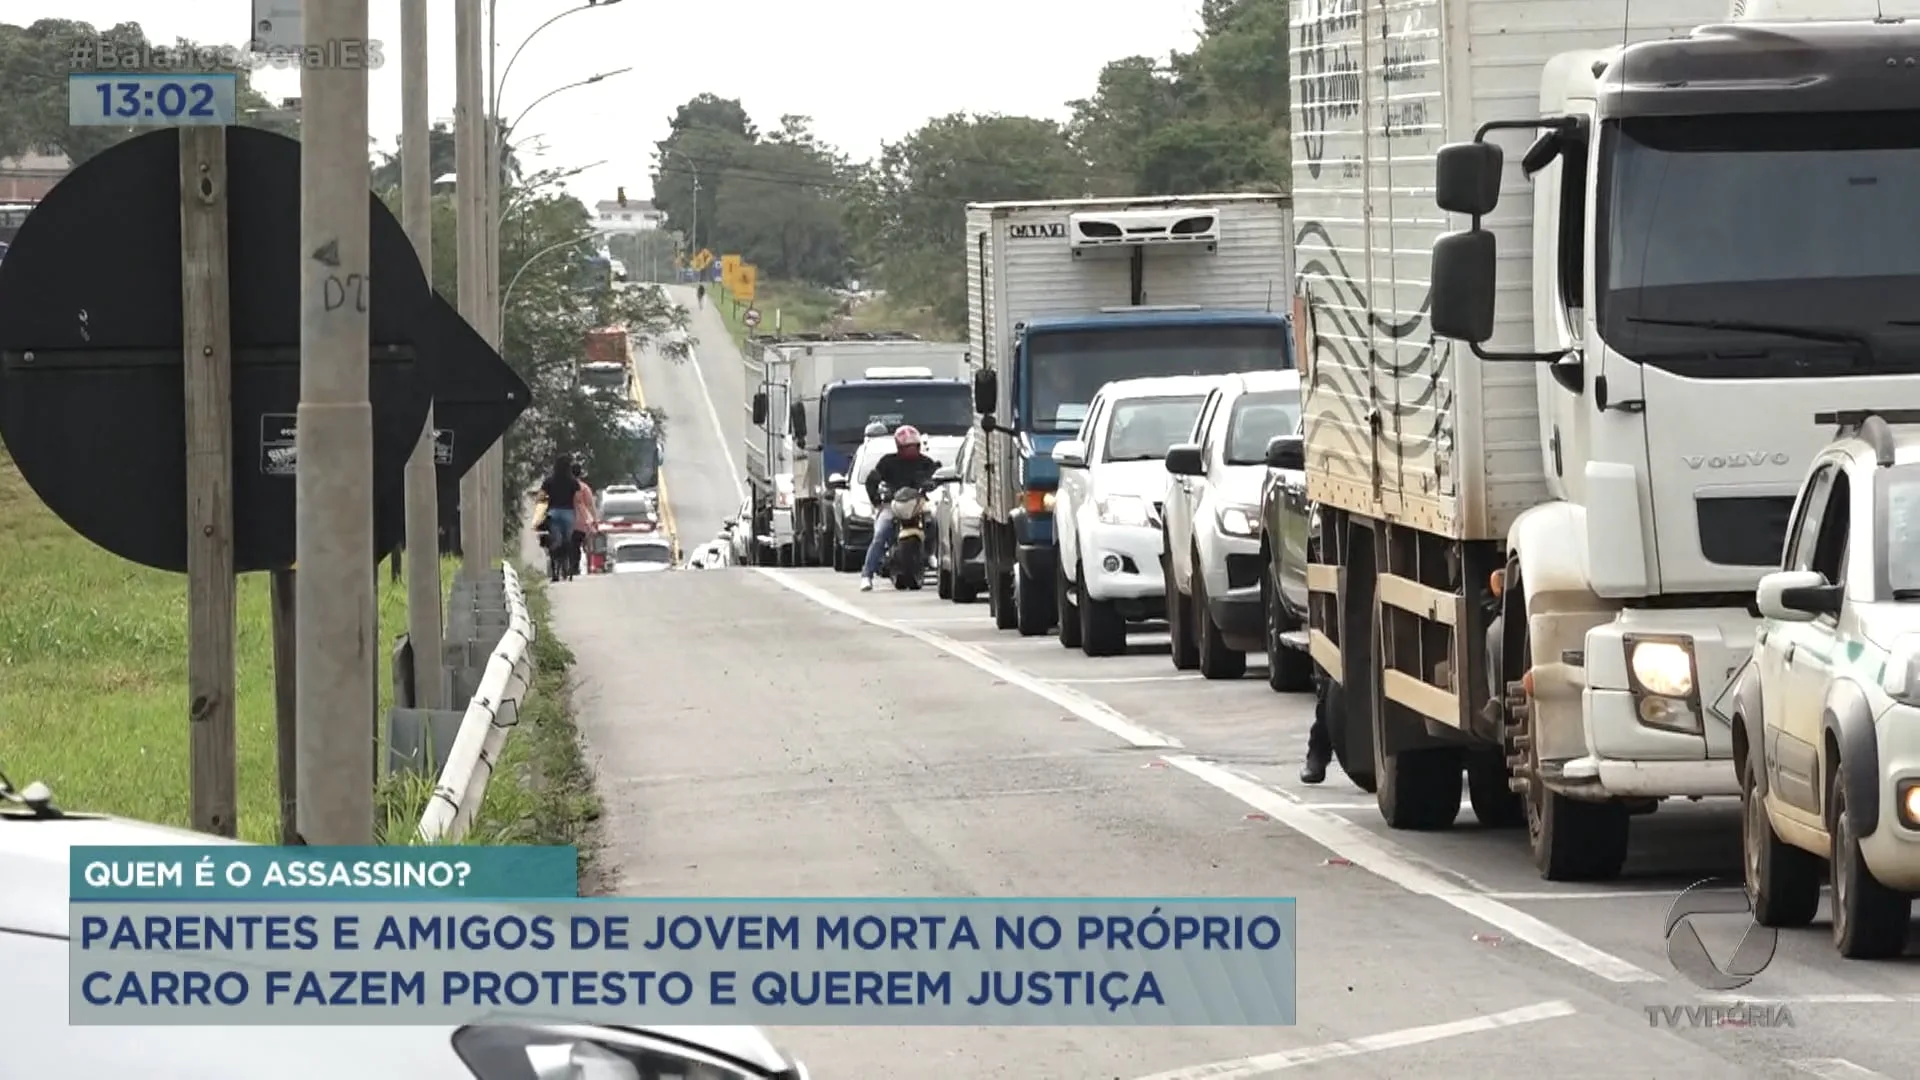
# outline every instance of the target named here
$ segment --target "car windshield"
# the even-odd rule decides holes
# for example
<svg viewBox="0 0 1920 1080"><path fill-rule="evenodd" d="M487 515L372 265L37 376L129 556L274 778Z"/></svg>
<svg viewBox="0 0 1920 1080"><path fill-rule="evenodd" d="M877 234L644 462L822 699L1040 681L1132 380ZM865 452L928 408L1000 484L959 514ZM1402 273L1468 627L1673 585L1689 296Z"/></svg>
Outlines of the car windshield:
<svg viewBox="0 0 1920 1080"><path fill-rule="evenodd" d="M620 390L625 388L627 384L626 370L619 365L607 364L584 365L579 372L582 385L595 390Z"/></svg>
<svg viewBox="0 0 1920 1080"><path fill-rule="evenodd" d="M1184 440L1190 433L1199 411L1205 400L1204 395L1125 398L1115 403L1107 432L1102 460L1108 462L1161 460L1172 446Z"/></svg>
<svg viewBox="0 0 1920 1080"><path fill-rule="evenodd" d="M1608 244L1600 254L1598 312L1608 344L1635 360L1705 378L1831 376L1870 367L1879 372L1920 372L1920 331L1904 325L1920 318L1920 246L1912 239L1920 230L1920 132L1914 112L1849 113L1633 118L1608 126L1604 143L1602 211Z"/></svg>
<svg viewBox="0 0 1920 1080"><path fill-rule="evenodd" d="M1300 398L1297 390L1275 390L1244 394L1236 400L1229 421L1225 449L1225 463L1229 465L1264 465L1266 447L1273 438L1294 433L1300 428Z"/></svg>
<svg viewBox="0 0 1920 1080"><path fill-rule="evenodd" d="M914 426L927 436L962 436L970 429L973 419L970 391L965 384L953 382L925 382L917 384L851 384L834 387L827 392L823 406L823 440L842 445L862 440L868 423L883 422L890 430L903 424Z"/></svg>
<svg viewBox="0 0 1920 1080"><path fill-rule="evenodd" d="M1077 430L1095 394L1108 382L1139 378L1184 375L1217 375L1292 368L1291 340L1282 323L1248 325L1191 324L1170 326L1114 326L1095 329L1035 333L1027 345L1026 399L1019 414L1034 433L1059 433Z"/></svg>
<svg viewBox="0 0 1920 1080"><path fill-rule="evenodd" d="M665 545L651 544L625 544L613 549L613 559L619 563L646 563L663 564L671 562L671 552Z"/></svg>
<svg viewBox="0 0 1920 1080"><path fill-rule="evenodd" d="M621 518L643 520L650 520L655 512L652 501L641 496L611 496L604 500L600 509L600 517L608 519Z"/></svg>
<svg viewBox="0 0 1920 1080"><path fill-rule="evenodd" d="M849 490L861 492L864 500L864 483L881 458L894 451L895 445L890 436L870 439L865 442L856 453L852 465L853 471L849 478Z"/></svg>

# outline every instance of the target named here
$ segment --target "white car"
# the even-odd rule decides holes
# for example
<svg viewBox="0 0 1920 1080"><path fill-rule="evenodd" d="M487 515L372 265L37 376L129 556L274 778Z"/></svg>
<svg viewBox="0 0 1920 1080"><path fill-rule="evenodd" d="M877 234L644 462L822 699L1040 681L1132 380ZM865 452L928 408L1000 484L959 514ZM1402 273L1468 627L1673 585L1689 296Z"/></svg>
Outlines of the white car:
<svg viewBox="0 0 1920 1080"><path fill-rule="evenodd" d="M1870 416L1815 457L1794 509L1781 570L1761 578L1756 595L1762 615L1751 660L1734 690L1733 753L1742 789L1745 884L1755 918L1766 927L1805 926L1817 913L1822 883L1831 885L1833 939L1844 957L1883 959L1903 955L1910 930L1911 900L1920 890L1920 433ZM1684 685L1639 685L1642 717L1657 716L1648 706L1691 716L1692 656L1677 656Z"/></svg>
<svg viewBox="0 0 1920 1080"><path fill-rule="evenodd" d="M939 485L933 497L937 537L937 585L940 598L963 604L975 601L985 586L986 577L981 524L983 510L978 498L985 456L981 449L985 435L975 427L962 440L955 463L935 472Z"/></svg>
<svg viewBox="0 0 1920 1080"><path fill-rule="evenodd" d="M669 538L656 533L649 535L631 535L615 534L610 541L608 560L610 572L617 574L645 573L671 570L674 564L672 544Z"/></svg>
<svg viewBox="0 0 1920 1080"><path fill-rule="evenodd" d="M1081 649L1089 656L1117 656L1125 651L1129 623L1166 618L1159 511L1167 483L1165 456L1169 448L1187 438L1209 393L1221 384L1222 376L1177 376L1123 380L1107 384L1094 396L1077 437L1057 444L1051 454L1061 469L1055 504L1058 539L1056 596L1059 607L1059 640L1064 647Z"/></svg>
<svg viewBox="0 0 1920 1080"><path fill-rule="evenodd" d="M726 539L722 538L707 542L695 549L688 561L688 568L701 570L723 568L731 564L731 549Z"/></svg>
<svg viewBox="0 0 1920 1080"><path fill-rule="evenodd" d="M1181 670L1197 668L1208 679L1236 679L1245 674L1247 651L1265 651L1265 611L1262 598L1261 499L1267 476L1266 449L1272 438L1297 432L1301 413L1299 372L1290 370L1226 375L1202 408L1189 441L1167 450L1163 549L1168 567L1165 583L1173 662Z"/></svg>
<svg viewBox="0 0 1920 1080"><path fill-rule="evenodd" d="M45 790L29 783L24 798L0 796L0 971L0 1025L6 1030L4 1074L9 1077L140 1077L146 1080L339 1080L504 1080L508 1078L646 1080L669 1077L705 1080L806 1080L806 1068L777 1050L759 1029L748 1027L611 1028L503 1015L485 1025L455 1026L70 1026L68 1013L70 848L86 845L218 845L234 841L123 819L60 813L36 797Z"/></svg>

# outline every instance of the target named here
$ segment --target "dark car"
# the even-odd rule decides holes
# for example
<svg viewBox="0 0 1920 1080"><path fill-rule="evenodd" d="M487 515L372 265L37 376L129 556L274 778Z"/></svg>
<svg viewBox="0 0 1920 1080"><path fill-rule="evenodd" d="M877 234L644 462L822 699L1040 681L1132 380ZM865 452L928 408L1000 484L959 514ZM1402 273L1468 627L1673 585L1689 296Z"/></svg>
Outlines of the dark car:
<svg viewBox="0 0 1920 1080"><path fill-rule="evenodd" d="M1266 450L1267 475L1261 495L1262 549L1265 565L1262 587L1270 686L1277 691L1305 691L1313 688L1314 664L1308 651L1307 566L1319 516L1306 495L1303 438L1299 433L1272 438Z"/></svg>

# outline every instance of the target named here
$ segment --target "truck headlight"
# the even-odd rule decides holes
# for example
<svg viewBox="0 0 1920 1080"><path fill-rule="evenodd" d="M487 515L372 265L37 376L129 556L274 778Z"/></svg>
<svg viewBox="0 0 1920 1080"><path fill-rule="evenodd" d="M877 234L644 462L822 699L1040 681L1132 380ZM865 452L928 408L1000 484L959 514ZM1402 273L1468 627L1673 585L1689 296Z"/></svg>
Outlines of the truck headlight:
<svg viewBox="0 0 1920 1080"><path fill-rule="evenodd" d="M1904 635L1894 642L1882 674L1882 689L1889 697L1904 705L1920 707L1920 635Z"/></svg>
<svg viewBox="0 0 1920 1080"><path fill-rule="evenodd" d="M1650 638L1629 636L1625 642L1629 676L1639 721L1650 727L1689 733L1702 732L1702 718L1697 699L1697 674L1692 640L1688 638Z"/></svg>
<svg viewBox="0 0 1920 1080"><path fill-rule="evenodd" d="M1147 507L1144 499L1132 495L1116 494L1096 500L1095 507L1099 520L1108 524L1124 526L1145 526L1148 522Z"/></svg>
<svg viewBox="0 0 1920 1080"><path fill-rule="evenodd" d="M1220 510L1217 515L1218 525L1223 533L1240 537L1253 537L1259 530L1259 520L1256 511L1246 507L1230 506Z"/></svg>

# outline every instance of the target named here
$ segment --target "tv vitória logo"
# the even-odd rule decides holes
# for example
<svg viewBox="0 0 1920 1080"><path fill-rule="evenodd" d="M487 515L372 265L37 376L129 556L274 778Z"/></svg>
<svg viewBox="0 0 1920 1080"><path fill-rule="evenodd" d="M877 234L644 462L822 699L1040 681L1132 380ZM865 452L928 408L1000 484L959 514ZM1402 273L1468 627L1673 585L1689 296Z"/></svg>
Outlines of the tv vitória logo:
<svg viewBox="0 0 1920 1080"><path fill-rule="evenodd" d="M1771 962L1779 939L1776 930L1757 924L1742 885L1709 878L1687 888L1675 900L1668 913L1665 931L1667 955L1675 970L1703 989L1725 993L1745 986ZM1738 945L1725 963L1714 959L1695 925L1703 920L1731 920L1737 918L1745 925Z"/></svg>

